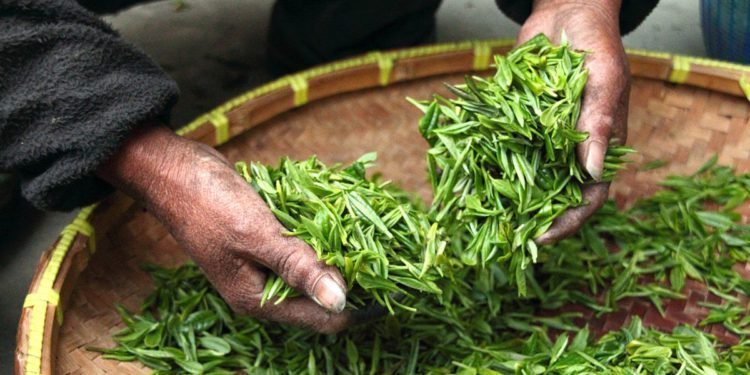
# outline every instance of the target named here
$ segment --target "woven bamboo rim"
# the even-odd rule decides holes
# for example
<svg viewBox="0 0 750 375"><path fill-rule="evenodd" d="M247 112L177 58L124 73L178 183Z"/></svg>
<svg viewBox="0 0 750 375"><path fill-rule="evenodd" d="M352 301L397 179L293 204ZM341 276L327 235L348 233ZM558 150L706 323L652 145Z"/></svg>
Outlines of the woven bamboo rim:
<svg viewBox="0 0 750 375"><path fill-rule="evenodd" d="M237 135L291 109L329 96L428 77L452 73L488 70L492 54L507 52L513 45L513 40L487 40L434 45L386 52L377 52L317 67L279 79L250 91L223 104L177 131L180 135L213 146L221 145ZM43 254L39 262L24 305L17 333L17 347L15 355L15 372L29 374L50 374L56 371L54 349L64 317L64 309L75 287L77 279L86 268L89 260L96 249L95 229L102 230L118 224L114 219L131 207L134 203L127 199L108 199L103 203L85 207L63 231L52 247ZM750 66L741 65L686 56L640 50L627 50L633 77L646 78L688 85L750 99ZM601 329L609 329L615 318L601 324Z"/></svg>

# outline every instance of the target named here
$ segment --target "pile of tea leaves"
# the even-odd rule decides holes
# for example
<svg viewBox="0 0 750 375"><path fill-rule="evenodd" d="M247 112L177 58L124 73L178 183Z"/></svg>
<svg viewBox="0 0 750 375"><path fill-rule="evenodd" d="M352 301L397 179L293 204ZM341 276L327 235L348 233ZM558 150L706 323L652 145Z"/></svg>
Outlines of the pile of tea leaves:
<svg viewBox="0 0 750 375"><path fill-rule="evenodd" d="M392 373L415 374L427 373L446 374L577 374L586 373L609 374L711 374L748 373L750 356L750 340L744 339L737 345L726 347L695 327L681 326L669 334L643 328L639 317L633 317L630 325L592 342L588 329L575 328L564 321L566 317L533 319L529 316L507 312L517 321L510 325L499 316L487 321L482 320L486 315L472 310L399 314L335 335L325 335L233 314L197 267L187 265L173 270L150 268L159 293L146 301L144 313L136 316L119 309L128 328L114 336L119 346L114 349L103 349L105 358L126 361L138 360L158 373L234 373L239 370L252 374L369 374ZM547 331L551 327L570 330L552 339ZM198 301L189 305L188 300Z"/></svg>
<svg viewBox="0 0 750 375"><path fill-rule="evenodd" d="M115 335L116 349L100 349L108 359L137 360L154 369L168 373L234 372L241 369L249 373L293 373L362 374L366 373L559 374L601 373L608 374L699 374L750 373L750 339L746 339L748 321L745 308L737 304L739 298L748 295L750 284L732 268L735 263L750 261L750 226L741 223L736 208L750 197L750 174L735 174L731 168L714 166L715 158L693 176L671 176L662 183L665 189L621 212L611 201L576 235L544 250L539 266L528 268L529 294L520 298L506 270L496 262L480 268L453 261L451 277L434 280L443 292L438 300L425 295L410 299L410 308L335 335L326 335L234 314L194 264L170 270L149 266L157 290L144 302L141 313L135 315L119 308L127 328ZM597 339L589 336L588 330L572 324L576 314L558 312L561 307L581 304L601 313L616 311L618 300L631 296L650 298L659 309L665 299L682 299L681 291L687 277L703 281L723 302L713 306L704 324L723 324L739 336L739 344L729 347L697 328L682 326L669 333L643 328L638 317L631 317L630 325Z"/></svg>
<svg viewBox="0 0 750 375"><path fill-rule="evenodd" d="M438 295L442 293L435 282L440 276L433 268L446 244L439 240L437 225L430 222L422 206L406 193L377 178L368 179L364 172L375 161L376 155L372 153L363 156L346 168L339 166L328 167L314 157L297 163L284 157L276 169L259 163L236 163L237 170L265 201L273 213L289 231L286 235L299 237L312 247L320 260L341 270L349 290L347 297L350 309L375 304L385 306L392 314L395 308L413 309L403 303L403 297L417 293ZM269 300L279 303L296 292L273 273L268 279L262 298L262 304Z"/></svg>
<svg viewBox="0 0 750 375"><path fill-rule="evenodd" d="M525 269L539 257L535 239L547 231L554 219L566 210L583 204L582 187L594 181L576 161L575 147L589 136L576 130L581 104L581 95L589 74L583 65L584 55L571 49L567 44L553 45L545 35L541 34L511 51L507 56L495 55L497 73L492 77L484 78L473 76L466 77L465 84L446 87L457 97L451 100L437 95L429 102L411 101L424 112L418 128L430 145L427 157L430 181L434 192L432 211L437 222L453 236L464 236L471 239L457 254L465 264L486 266L489 262L498 261L510 272L521 296L526 293ZM627 147L610 145L605 162L605 173L597 178L603 181L611 180L615 172L624 167L623 155L633 151Z"/></svg>
<svg viewBox="0 0 750 375"><path fill-rule="evenodd" d="M276 373L377 374L383 373L486 374L703 374L750 373L750 321L740 301L750 293L750 285L732 266L750 260L750 226L743 224L737 209L750 198L750 176L716 165L715 157L693 175L667 177L662 190L622 211L610 201L575 235L554 245L539 247L533 242L564 210L584 204L581 190L593 181L576 162L575 146L587 136L575 130L586 73L582 54L538 36L497 60L497 75L489 78L468 77L465 84L449 88L457 98L415 102L425 113L418 127L430 145L427 160L435 201L427 208L393 185L365 174L375 157L368 153L350 166L327 166L314 158L302 162L282 159L278 167L239 163L236 169L265 201L288 232L310 244L320 259L339 268L348 285L349 309L360 309L370 305L384 305L391 314L332 336L234 314L196 266L190 264L171 270L149 266L156 288L136 315L118 307L126 328L115 335L116 348L100 349L106 358L140 362L162 373ZM581 315L559 312L569 305L585 306L600 315L618 310L618 302L627 297L648 298L662 315L665 300L680 299L688 278L704 283L722 302L706 306L712 311L702 324L722 324L740 337L738 345L728 346L696 328L682 326L669 333L645 328L637 317L620 330L595 338L573 321ZM271 275L264 291L263 303L279 303L296 292ZM602 180L609 180L623 165L628 148L610 145Z"/></svg>

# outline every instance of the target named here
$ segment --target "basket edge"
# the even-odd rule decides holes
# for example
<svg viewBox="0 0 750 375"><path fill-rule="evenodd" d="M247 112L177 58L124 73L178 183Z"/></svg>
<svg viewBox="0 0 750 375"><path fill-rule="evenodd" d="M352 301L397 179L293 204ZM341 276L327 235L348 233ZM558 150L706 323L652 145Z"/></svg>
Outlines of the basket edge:
<svg viewBox="0 0 750 375"><path fill-rule="evenodd" d="M375 51L365 55L323 65L281 78L251 90L224 103L177 130L177 134L215 147L243 132L285 111L329 96L442 74L485 70L489 68L492 54L505 52L511 48L515 41L507 39L497 39L440 44L382 52ZM51 362L54 331L61 327L51 315L57 315L61 322L65 301L60 301L60 294L68 277L69 266L60 273L62 263L81 251L96 249L95 231L90 222L97 204L83 209L63 231L54 244L39 261L22 313L17 332L17 343L15 353L15 374L48 374L54 371L52 362L44 364L45 354ZM631 72L635 77L648 78L689 85L750 99L750 66L708 59L645 50L627 49ZM324 83L326 78L337 78L348 74L361 75L356 84L320 94L312 90ZM253 113L249 125L233 125L230 120L235 112ZM86 245L70 251L79 235L86 239ZM275 102L275 106L251 107L264 102ZM453 63L433 64L436 59Z"/></svg>

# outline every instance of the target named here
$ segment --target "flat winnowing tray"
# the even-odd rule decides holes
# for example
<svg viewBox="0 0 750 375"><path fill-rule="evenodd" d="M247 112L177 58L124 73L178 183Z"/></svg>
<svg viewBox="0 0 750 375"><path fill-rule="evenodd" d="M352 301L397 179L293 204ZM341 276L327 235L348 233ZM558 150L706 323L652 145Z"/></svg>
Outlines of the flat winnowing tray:
<svg viewBox="0 0 750 375"><path fill-rule="evenodd" d="M213 145L230 140L219 148L231 161L248 160L275 163L281 155L301 160L315 154L326 163L351 162L365 152L378 151L378 170L399 185L429 199L424 157L427 146L415 126L421 114L404 97L426 98L436 91L448 95L442 87L442 82L459 83L472 68L486 68L491 52L501 52L508 44L465 44L447 48L385 54L296 77L251 93L213 111L183 130L184 135ZM30 372L149 373L139 363L123 363L102 359L100 354L86 350L87 346L112 347L111 334L122 326L118 315L112 307L117 302L135 311L152 286L140 266L145 262L174 267L187 259L161 225L138 205L118 193L103 202L88 216L82 216L42 258L26 304L18 333L17 370ZM689 72L674 68L672 55L631 53L631 68L635 76L630 103L629 144L640 152L630 158L636 162L618 178L610 192L622 205L658 189L655 183L671 173L684 174L696 170L713 152L718 154L720 163L736 166L739 172L748 172L750 137L748 104L739 86L745 67L706 64L705 60L688 62ZM687 300L666 303L669 319L662 319L647 303L625 302L621 311L591 324L593 329L612 330L632 313L643 317L645 324L669 329L675 323L693 324L708 312L698 302L714 300L702 285L691 285ZM658 159L670 161L666 167L646 172L636 172L639 166ZM701 87L669 84L669 79ZM710 328L720 335L721 328Z"/></svg>

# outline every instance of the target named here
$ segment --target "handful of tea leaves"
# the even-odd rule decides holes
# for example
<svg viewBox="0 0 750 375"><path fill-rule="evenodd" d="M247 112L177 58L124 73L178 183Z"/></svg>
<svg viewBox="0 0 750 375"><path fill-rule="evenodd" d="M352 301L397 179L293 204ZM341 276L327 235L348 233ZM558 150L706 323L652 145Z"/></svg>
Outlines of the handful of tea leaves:
<svg viewBox="0 0 750 375"><path fill-rule="evenodd" d="M276 169L257 163L236 163L237 170L265 201L275 215L289 231L288 235L299 237L315 250L319 259L341 271L349 289L347 301L355 307L375 303L385 306L392 314L395 307L411 309L393 296L407 295L416 291L423 293L440 294L440 290L434 281L440 276L432 267L441 255L445 245L440 239L436 224L431 224L424 211L404 192L392 187L389 183L367 178L365 172L375 159L375 154L366 154L345 169L339 166L327 167L314 157L305 161L297 162L284 158ZM279 303L295 292L278 277L271 275L268 280L262 298L263 303L270 300Z"/></svg>
<svg viewBox="0 0 750 375"><path fill-rule="evenodd" d="M430 180L434 193L432 212L437 222L454 236L462 235L471 239L458 255L464 263L471 266L496 261L504 264L513 276L520 295L526 294L525 269L538 258L538 250L534 240L550 227L554 219L567 209L585 204L582 198L582 188L593 181L583 170L576 160L575 146L587 138L587 134L575 130L581 106L581 95L587 79L587 70L583 67L584 54L574 51L566 44L555 46L541 34L511 51L507 56L495 56L497 73L490 78L467 77L463 85L447 87L457 98L449 99L437 96L430 102L413 102L425 113L419 124L419 129L431 147L427 156ZM605 162L604 181L610 180L624 163L622 156L633 151L626 147L610 145Z"/></svg>

